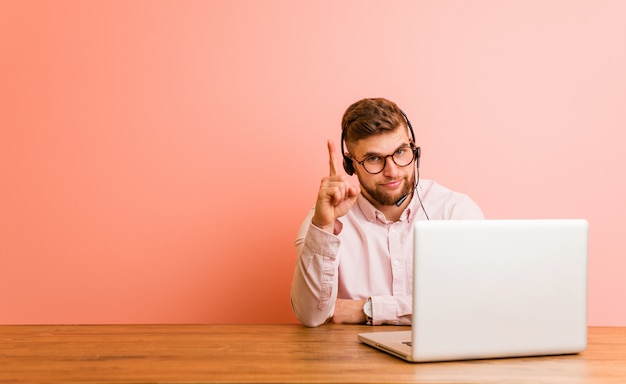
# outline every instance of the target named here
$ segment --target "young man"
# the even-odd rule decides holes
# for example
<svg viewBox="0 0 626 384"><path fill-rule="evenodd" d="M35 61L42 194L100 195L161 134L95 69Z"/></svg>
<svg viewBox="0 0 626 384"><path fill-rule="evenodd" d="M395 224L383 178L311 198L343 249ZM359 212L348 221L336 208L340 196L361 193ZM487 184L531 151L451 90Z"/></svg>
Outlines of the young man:
<svg viewBox="0 0 626 384"><path fill-rule="evenodd" d="M307 216L298 233L295 243L298 257L291 288L291 300L294 313L304 325L314 327L328 322L362 324L411 324L412 304L412 229L414 220L482 219L483 215L479 207L467 196L452 191L432 181L419 179L419 150L410 122L396 104L386 99L362 99L347 108L342 120L341 163L333 141L328 141L330 173L322 179L316 203ZM356 174L360 185L351 185L348 177L341 172L342 167L348 175Z"/></svg>

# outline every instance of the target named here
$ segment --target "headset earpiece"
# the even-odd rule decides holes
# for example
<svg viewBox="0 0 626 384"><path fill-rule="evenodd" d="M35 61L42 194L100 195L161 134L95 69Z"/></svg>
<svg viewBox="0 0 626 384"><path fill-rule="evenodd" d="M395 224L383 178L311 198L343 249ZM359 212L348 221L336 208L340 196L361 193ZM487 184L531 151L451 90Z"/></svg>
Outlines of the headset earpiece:
<svg viewBox="0 0 626 384"><path fill-rule="evenodd" d="M344 133L342 130L341 141L341 151L343 158L343 166L346 173L350 176L352 176L355 172L353 161L350 157L346 155L346 153L344 145L345 137L344 138Z"/></svg>
<svg viewBox="0 0 626 384"><path fill-rule="evenodd" d="M421 149L420 147L416 147L415 150L415 154L416 166L419 170L420 163Z"/></svg>
<svg viewBox="0 0 626 384"><path fill-rule="evenodd" d="M413 128L411 123L404 111L400 110L400 111L405 119L411 136L411 146L415 146L415 136ZM419 169L420 161L421 151L420 147L415 147L414 150L416 165L417 169Z"/></svg>
<svg viewBox="0 0 626 384"><path fill-rule="evenodd" d="M346 173L351 176L353 175L355 171L353 161L352 159L344 154L343 157L343 166Z"/></svg>

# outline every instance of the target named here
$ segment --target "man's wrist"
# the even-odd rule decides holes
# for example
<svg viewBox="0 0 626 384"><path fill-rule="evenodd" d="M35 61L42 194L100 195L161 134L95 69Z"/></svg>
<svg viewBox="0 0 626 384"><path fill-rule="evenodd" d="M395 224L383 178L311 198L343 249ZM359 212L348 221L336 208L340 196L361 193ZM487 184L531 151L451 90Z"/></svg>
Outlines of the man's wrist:
<svg viewBox="0 0 626 384"><path fill-rule="evenodd" d="M366 320L366 324L371 325L373 325L373 311L372 300L370 296L365 302L363 306L363 312L365 316Z"/></svg>
<svg viewBox="0 0 626 384"><path fill-rule="evenodd" d="M326 224L321 224L317 222L315 217L313 217L311 221L312 224L318 228L324 230L324 231L332 233L334 228L334 223Z"/></svg>
<svg viewBox="0 0 626 384"><path fill-rule="evenodd" d="M314 219L312 219L311 224L321 230L334 235L338 235L340 233L343 226L340 220L335 220L332 224L326 225L325 226L317 224Z"/></svg>

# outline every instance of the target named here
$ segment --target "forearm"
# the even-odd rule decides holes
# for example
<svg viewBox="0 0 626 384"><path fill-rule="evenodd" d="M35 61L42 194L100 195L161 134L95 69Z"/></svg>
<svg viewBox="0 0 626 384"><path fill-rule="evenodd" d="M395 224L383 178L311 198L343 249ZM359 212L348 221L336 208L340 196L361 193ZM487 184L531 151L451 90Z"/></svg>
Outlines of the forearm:
<svg viewBox="0 0 626 384"><path fill-rule="evenodd" d="M312 227L310 234L308 230L306 236L296 241L296 252L298 256L291 287L291 303L295 315L304 325L314 327L326 323L332 315L337 295L337 263L336 256L340 241L335 237L322 231L318 228Z"/></svg>

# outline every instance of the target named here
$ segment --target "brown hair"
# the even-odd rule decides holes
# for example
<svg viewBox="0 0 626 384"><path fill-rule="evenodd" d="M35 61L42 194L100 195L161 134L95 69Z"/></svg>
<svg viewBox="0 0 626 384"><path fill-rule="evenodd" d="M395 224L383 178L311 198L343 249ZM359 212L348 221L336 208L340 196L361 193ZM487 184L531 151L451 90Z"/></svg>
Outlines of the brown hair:
<svg viewBox="0 0 626 384"><path fill-rule="evenodd" d="M358 101L349 106L344 114L342 121L342 138L347 142L354 142L367 137L393 131L397 129L401 124L406 126L406 121L400 108L392 101L382 98L366 98Z"/></svg>

